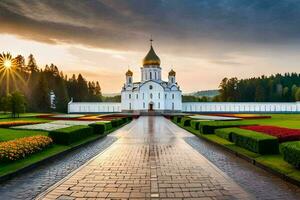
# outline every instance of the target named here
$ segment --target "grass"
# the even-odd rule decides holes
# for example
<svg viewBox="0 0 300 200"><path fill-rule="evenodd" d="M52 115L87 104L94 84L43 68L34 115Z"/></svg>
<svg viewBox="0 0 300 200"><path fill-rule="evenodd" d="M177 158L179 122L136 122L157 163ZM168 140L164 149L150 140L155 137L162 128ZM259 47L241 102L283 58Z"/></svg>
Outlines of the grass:
<svg viewBox="0 0 300 200"><path fill-rule="evenodd" d="M25 158L24 159L9 163L0 163L0 177L3 176L13 173L21 169L43 160L58 154L70 149L74 148L78 146L104 137L108 134L118 129L123 126L124 125L117 127L113 128L110 130L105 132L105 134L99 135L96 134L84 139L80 140L69 145L61 145L55 144L48 148L40 152L31 155ZM123 124L126 125L127 123Z"/></svg>
<svg viewBox="0 0 300 200"><path fill-rule="evenodd" d="M20 118L35 117L42 115L45 115L45 113L21 113L20 116ZM9 113L7 113L3 114L5 113L0 113L0 119L4 119L11 118L11 114Z"/></svg>
<svg viewBox="0 0 300 200"><path fill-rule="evenodd" d="M214 134L207 134L207 135L199 133L199 130L196 130L189 126L189 127L185 126L185 127L180 124L174 123L184 129L192 133L201 138L203 138L219 145L234 152L238 153L248 158L255 160L255 162L264 166L275 172L279 173L296 181L300 183L300 170L297 169L292 165L284 161L282 154L268 155L263 155L256 153L250 151L240 147L229 141ZM254 123L260 125L268 125L300 129L300 114L271 114L272 118L268 119L250 119L242 120L248 123Z"/></svg>
<svg viewBox="0 0 300 200"><path fill-rule="evenodd" d="M48 134L48 132L42 131L23 130L18 130L5 128L0 128L0 142L12 140L19 138L38 135L43 135L47 136Z"/></svg>

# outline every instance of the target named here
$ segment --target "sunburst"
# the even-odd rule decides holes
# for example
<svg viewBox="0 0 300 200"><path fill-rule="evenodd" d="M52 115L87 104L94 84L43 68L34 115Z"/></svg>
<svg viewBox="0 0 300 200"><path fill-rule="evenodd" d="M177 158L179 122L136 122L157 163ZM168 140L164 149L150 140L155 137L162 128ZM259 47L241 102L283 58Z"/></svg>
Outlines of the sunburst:
<svg viewBox="0 0 300 200"><path fill-rule="evenodd" d="M17 73L15 70L17 63L16 59L14 59L10 53L3 53L1 54L0 55L0 84L2 84L4 78L5 80L6 78L6 93L9 94L10 85L10 80L12 77L13 82L15 82L15 76L19 76L15 73Z"/></svg>

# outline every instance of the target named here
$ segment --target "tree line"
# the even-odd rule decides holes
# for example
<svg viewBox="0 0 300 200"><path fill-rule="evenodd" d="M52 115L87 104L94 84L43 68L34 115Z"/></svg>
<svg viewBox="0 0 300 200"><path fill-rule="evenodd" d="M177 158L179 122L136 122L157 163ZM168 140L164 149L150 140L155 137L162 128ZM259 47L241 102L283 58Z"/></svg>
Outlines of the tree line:
<svg viewBox="0 0 300 200"><path fill-rule="evenodd" d="M26 103L26 110L32 112L46 112L53 111L54 108L50 101L50 94L52 91L55 95L55 111L62 112L67 112L67 105L71 97L75 101L89 101L91 102L102 101L102 97L101 88L98 82L88 81L80 74L76 75L74 74L69 78L60 71L57 66L53 64L47 65L42 68L38 66L33 55L31 54L26 61L22 55L19 55L12 60L14 64L10 70L9 76L3 74L0 87L0 111L9 108L8 104L12 94L18 93L18 95L24 96Z"/></svg>
<svg viewBox="0 0 300 200"><path fill-rule="evenodd" d="M254 78L244 79L240 79L240 80L235 77L231 78L224 78L221 82L219 86L220 90L220 94L213 99L213 101L226 102L287 102L300 101L300 74L294 73L285 73L284 75L278 74L269 76L263 76Z"/></svg>

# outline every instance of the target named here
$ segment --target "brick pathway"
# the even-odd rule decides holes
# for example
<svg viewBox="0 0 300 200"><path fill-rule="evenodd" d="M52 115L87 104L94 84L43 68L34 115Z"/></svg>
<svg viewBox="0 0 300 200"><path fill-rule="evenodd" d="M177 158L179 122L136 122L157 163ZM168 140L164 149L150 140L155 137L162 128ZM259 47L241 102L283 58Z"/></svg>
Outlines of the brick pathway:
<svg viewBox="0 0 300 200"><path fill-rule="evenodd" d="M172 123L161 117L141 117L129 126L123 128L115 135L120 138L113 145L86 164L39 196L38 199L83 199L87 198L92 199L147 199L251 199L249 195L228 177L205 158L190 146L184 142L183 138L191 136L190 134L184 132L179 128L170 127Z"/></svg>

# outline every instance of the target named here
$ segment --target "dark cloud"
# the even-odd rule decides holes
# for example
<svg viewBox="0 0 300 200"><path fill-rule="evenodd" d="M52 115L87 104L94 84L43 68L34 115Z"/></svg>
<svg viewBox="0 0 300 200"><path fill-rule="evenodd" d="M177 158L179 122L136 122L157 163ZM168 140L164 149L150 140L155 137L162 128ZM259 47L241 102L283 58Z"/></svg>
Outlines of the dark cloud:
<svg viewBox="0 0 300 200"><path fill-rule="evenodd" d="M300 41L300 0L294 0L178 0L132 0L128 1L120 0L89 0L85 1L71 0L45 0L41 1L29 0L1 0L0 5L0 18L1 24L0 33L10 33L34 40L50 43L64 42L69 43L76 43L98 47L106 47L122 49L134 49L139 47L142 42L152 34L159 41L176 46L200 45L209 40L237 43L264 43L269 44L294 43Z"/></svg>

